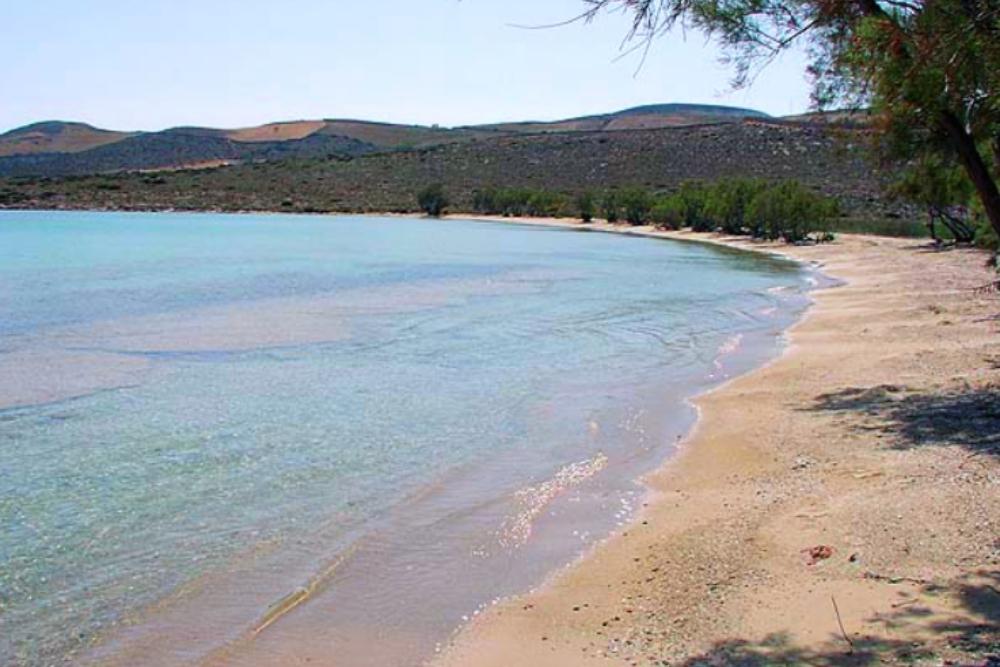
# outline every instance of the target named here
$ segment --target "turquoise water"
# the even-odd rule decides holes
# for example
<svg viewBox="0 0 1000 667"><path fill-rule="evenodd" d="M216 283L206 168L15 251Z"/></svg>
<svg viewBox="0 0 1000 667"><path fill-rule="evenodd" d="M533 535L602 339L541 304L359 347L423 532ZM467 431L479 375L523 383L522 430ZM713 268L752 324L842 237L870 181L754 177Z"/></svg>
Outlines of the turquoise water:
<svg viewBox="0 0 1000 667"><path fill-rule="evenodd" d="M221 651L225 662L264 664L329 647L301 639L318 627L340 643L342 664L404 664L429 650L484 602L528 587L621 523L642 499L636 476L660 463L692 421L686 398L777 353L781 332L804 309L808 274L792 263L692 244L480 222L261 215L0 212L0 664L41 665L67 660L113 664L195 664ZM265 628L269 606L295 590L308 592L310 601ZM387 627L400 639L380 654L360 645Z"/></svg>

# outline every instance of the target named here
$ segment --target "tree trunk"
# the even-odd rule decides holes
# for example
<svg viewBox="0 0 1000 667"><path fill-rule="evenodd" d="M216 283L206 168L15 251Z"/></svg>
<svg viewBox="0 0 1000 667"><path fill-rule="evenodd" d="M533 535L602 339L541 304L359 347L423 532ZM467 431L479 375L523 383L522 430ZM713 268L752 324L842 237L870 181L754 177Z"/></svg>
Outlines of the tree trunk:
<svg viewBox="0 0 1000 667"><path fill-rule="evenodd" d="M933 207L928 207L927 213L928 217L928 227L932 240L936 243L940 242L939 241L936 231L935 219Z"/></svg>
<svg viewBox="0 0 1000 667"><path fill-rule="evenodd" d="M947 135L951 145L955 150L962 165L970 179L983 205L986 214L995 232L1000 236L1000 190L989 169L978 149L975 141L955 114L949 111L941 113L940 122Z"/></svg>
<svg viewBox="0 0 1000 667"><path fill-rule="evenodd" d="M994 163L994 169L996 174L1000 175L1000 134L998 134L993 137L992 143L992 147Z"/></svg>

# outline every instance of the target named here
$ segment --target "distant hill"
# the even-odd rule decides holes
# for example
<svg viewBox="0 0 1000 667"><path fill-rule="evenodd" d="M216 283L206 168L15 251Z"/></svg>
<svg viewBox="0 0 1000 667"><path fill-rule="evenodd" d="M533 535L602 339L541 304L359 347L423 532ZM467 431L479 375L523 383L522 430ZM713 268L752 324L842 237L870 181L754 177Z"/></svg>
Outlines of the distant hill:
<svg viewBox="0 0 1000 667"><path fill-rule="evenodd" d="M104 145L117 142L134 135L134 133L118 132L99 129L83 123L52 121L47 121L33 124L12 130L0 135L0 156L25 155L44 153L75 153L89 150Z"/></svg>
<svg viewBox="0 0 1000 667"><path fill-rule="evenodd" d="M177 128L161 132L140 134L84 151L72 153L38 153L0 157L0 175L15 176L22 175L63 176L125 171L149 171L222 165L236 163L276 160L294 157L356 156L376 151L376 146L347 137L314 133L300 139L271 141L233 141L225 131L194 128Z"/></svg>
<svg viewBox="0 0 1000 667"><path fill-rule="evenodd" d="M557 121L528 121L474 126L478 129L491 129L495 131L520 133L582 131L607 131L641 129L652 129L737 121L749 118L765 119L770 118L767 114L754 110L723 106L672 103L635 107L612 113L579 117Z"/></svg>
<svg viewBox="0 0 1000 667"><path fill-rule="evenodd" d="M0 135L0 176L60 176L122 171L151 171L293 158L355 157L376 152L407 150L500 137L544 133L583 132L604 132L737 122L748 119L768 119L768 115L753 110L711 105L662 104L637 107L612 113L548 122L529 121L446 128L339 119L289 121L233 130L191 127L175 128L157 132L131 133L98 129L82 123L52 121L30 125Z"/></svg>
<svg viewBox="0 0 1000 667"><path fill-rule="evenodd" d="M124 173L62 179L0 179L0 207L49 208L241 210L318 212L333 211L415 211L418 191L430 183L443 183L456 210L470 210L476 190L501 187L544 188L572 197L586 190L600 192L614 187L641 186L656 192L672 192L687 180L710 181L727 177L749 177L770 180L792 179L839 200L844 211L853 217L896 218L904 212L899 203L884 198L882 186L888 177L869 156L864 128L830 132L820 123L797 123L779 119L746 118L740 121L643 130L546 132L529 134L501 134L488 138L444 143L412 150L377 151L354 158L276 160L218 168L155 173ZM410 137L416 142L428 136L418 131ZM316 132L303 140L320 140L323 135Z"/></svg>

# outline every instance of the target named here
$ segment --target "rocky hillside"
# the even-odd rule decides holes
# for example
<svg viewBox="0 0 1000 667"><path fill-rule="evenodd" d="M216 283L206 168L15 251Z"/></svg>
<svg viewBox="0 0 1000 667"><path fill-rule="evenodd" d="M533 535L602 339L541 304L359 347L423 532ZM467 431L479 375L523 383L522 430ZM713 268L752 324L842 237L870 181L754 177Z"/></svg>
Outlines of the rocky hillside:
<svg viewBox="0 0 1000 667"><path fill-rule="evenodd" d="M614 113L550 122L520 122L452 128L393 124L354 120L293 121L232 130L204 128L175 128L159 132L129 133L101 130L81 123L45 122L13 130L0 136L0 176L60 176L122 171L149 171L297 158L334 156L353 157L375 152L407 150L485 139L526 134L647 129L709 123L735 122L747 118L767 118L764 114L752 110L702 105L667 104L639 107Z"/></svg>
<svg viewBox="0 0 1000 667"><path fill-rule="evenodd" d="M648 130L586 131L477 138L415 150L376 153L354 157L330 157L241 164L220 168L146 174L139 173L51 179L25 178L0 181L0 206L57 208L268 210L305 211L414 211L417 191L430 183L443 182L457 209L469 208L474 190L492 187L535 187L573 194L588 189L596 190L635 185L667 193L686 181L746 176L776 180L792 178L838 199L850 214L872 217L899 216L899 209L882 197L883 176L868 159L867 140L864 130L831 130L823 125L746 119L740 122Z"/></svg>

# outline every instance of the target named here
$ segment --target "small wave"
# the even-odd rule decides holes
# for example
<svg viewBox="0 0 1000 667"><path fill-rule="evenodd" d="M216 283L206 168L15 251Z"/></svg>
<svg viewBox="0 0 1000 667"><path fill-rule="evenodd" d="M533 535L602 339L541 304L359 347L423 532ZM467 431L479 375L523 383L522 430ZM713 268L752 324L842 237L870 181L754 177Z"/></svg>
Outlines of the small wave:
<svg viewBox="0 0 1000 667"><path fill-rule="evenodd" d="M713 364L717 372L723 371L723 358L732 354L739 350L743 340L743 334L735 334L722 343L719 347L715 358Z"/></svg>
<svg viewBox="0 0 1000 667"><path fill-rule="evenodd" d="M535 520L554 499L571 487L578 485L593 477L607 466L608 458L604 453L599 453L595 458L570 464L562 468L550 479L540 484L529 486L518 491L515 496L520 506L517 511L506 519L497 533L498 542L502 547L510 549L518 548L526 544L532 533Z"/></svg>

